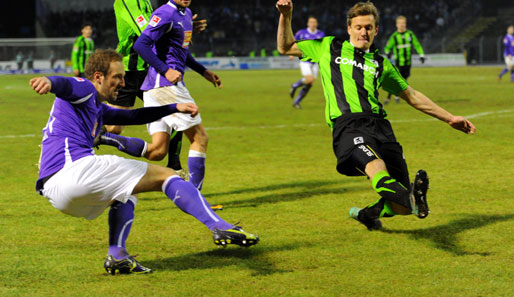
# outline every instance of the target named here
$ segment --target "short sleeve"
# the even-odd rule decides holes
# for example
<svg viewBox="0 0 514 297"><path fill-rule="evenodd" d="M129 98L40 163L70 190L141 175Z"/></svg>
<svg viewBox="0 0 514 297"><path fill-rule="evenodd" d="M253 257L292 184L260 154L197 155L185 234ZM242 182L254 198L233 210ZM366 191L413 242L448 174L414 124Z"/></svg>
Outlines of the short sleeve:
<svg viewBox="0 0 514 297"><path fill-rule="evenodd" d="M388 59L384 59L384 70L382 84L382 88L386 91L391 93L397 95L408 88L408 83L401 75L397 69Z"/></svg>
<svg viewBox="0 0 514 297"><path fill-rule="evenodd" d="M323 44L324 40L325 42L325 37L324 39L306 40L298 41L297 44L298 48L299 48L303 55L302 60L318 63L322 54Z"/></svg>
<svg viewBox="0 0 514 297"><path fill-rule="evenodd" d="M173 27L173 22L170 16L166 15L165 11L161 10L156 10L150 19L149 23L142 33L150 37L154 41L156 41Z"/></svg>

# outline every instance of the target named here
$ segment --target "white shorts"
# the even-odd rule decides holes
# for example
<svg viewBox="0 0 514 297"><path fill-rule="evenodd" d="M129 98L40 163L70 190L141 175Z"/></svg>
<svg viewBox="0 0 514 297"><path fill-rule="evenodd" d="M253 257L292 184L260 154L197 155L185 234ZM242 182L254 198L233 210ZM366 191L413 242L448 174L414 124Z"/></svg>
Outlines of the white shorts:
<svg viewBox="0 0 514 297"><path fill-rule="evenodd" d="M312 63L308 62L300 61L300 68L303 76L311 75L312 76L315 78L317 78L319 70L319 65L316 63Z"/></svg>
<svg viewBox="0 0 514 297"><path fill-rule="evenodd" d="M173 103L195 103L189 92L182 81L176 85L161 87L144 92L143 98L144 98L144 107L156 106L160 106ZM165 132L171 135L171 130L182 131L186 130L194 126L201 124L201 120L200 113L193 118L191 115L182 113L175 113L156 121L146 125L150 135L159 132Z"/></svg>
<svg viewBox="0 0 514 297"><path fill-rule="evenodd" d="M110 206L115 200L126 203L129 199L134 188L147 171L148 164L144 162L135 160L122 158L114 155L87 156L68 164L54 175L45 183L42 193L52 204L56 208L69 215L77 217L83 217L90 220L95 218L102 214L106 208Z"/></svg>
<svg viewBox="0 0 514 297"><path fill-rule="evenodd" d="M504 56L505 62L508 69L510 69L513 65L514 67L514 57L512 56L508 57L510 56Z"/></svg>

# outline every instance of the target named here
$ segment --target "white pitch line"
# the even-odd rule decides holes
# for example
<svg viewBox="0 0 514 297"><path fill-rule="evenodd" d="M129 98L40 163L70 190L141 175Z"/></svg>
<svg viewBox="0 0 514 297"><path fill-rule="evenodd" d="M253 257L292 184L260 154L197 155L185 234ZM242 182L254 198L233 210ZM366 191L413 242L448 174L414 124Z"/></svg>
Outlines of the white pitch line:
<svg viewBox="0 0 514 297"><path fill-rule="evenodd" d="M323 126L327 126L327 124L317 123L313 123L309 124L295 124L289 125L285 124L277 125L246 126L241 126L237 127L235 126L213 127L208 127L204 129L208 130L236 130L253 129L270 129L293 128L314 127ZM465 118L469 119L473 119L493 115L510 113L514 112L514 110L501 110L499 111L494 111L478 113L465 116ZM390 120L391 123L408 123L417 122L438 121L434 118L426 118L424 119L419 119L397 120ZM0 139L7 139L27 137L39 137L42 135L30 134L26 134L22 135L0 135Z"/></svg>

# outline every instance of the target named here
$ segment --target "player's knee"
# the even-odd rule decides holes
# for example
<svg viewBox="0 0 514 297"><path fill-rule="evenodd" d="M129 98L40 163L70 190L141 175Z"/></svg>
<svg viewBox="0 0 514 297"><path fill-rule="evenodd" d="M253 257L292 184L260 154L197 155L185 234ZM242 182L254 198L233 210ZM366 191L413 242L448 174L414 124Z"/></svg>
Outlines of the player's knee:
<svg viewBox="0 0 514 297"><path fill-rule="evenodd" d="M119 135L120 134L122 133L124 127L122 126L110 125L106 125L105 127L107 132Z"/></svg>
<svg viewBox="0 0 514 297"><path fill-rule="evenodd" d="M195 141L196 141L201 145L206 147L208 143L209 138L207 133L204 129L200 129L195 136Z"/></svg>
<svg viewBox="0 0 514 297"><path fill-rule="evenodd" d="M316 78L310 77L306 77L305 82L306 85L312 85L314 83L315 79Z"/></svg>
<svg viewBox="0 0 514 297"><path fill-rule="evenodd" d="M150 150L149 148L147 155L147 158L152 161L160 161L164 159L167 155L168 153L165 147L163 146L159 146L161 147L155 147Z"/></svg>

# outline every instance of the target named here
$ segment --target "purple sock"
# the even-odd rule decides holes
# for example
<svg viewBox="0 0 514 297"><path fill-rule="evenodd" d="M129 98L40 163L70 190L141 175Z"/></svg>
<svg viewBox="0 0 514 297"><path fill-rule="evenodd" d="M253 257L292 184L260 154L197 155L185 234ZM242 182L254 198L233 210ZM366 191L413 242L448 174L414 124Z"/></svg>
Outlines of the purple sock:
<svg viewBox="0 0 514 297"><path fill-rule="evenodd" d="M143 140L138 138L128 137L123 136L107 132L100 137L100 143L103 144L110 145L116 147L121 151L135 157L142 157L146 152L147 147L147 143Z"/></svg>
<svg viewBox="0 0 514 297"><path fill-rule="evenodd" d="M511 70L511 82L514 82L514 70Z"/></svg>
<svg viewBox="0 0 514 297"><path fill-rule="evenodd" d="M304 78L301 78L301 79L293 84L292 87L296 89L297 88L303 85L304 83Z"/></svg>
<svg viewBox="0 0 514 297"><path fill-rule="evenodd" d="M293 104L299 104L301 101L306 95L310 89L312 85L305 85L300 91L295 100Z"/></svg>
<svg viewBox="0 0 514 297"><path fill-rule="evenodd" d="M175 175L176 176L171 176L166 179L162 186L163 192L183 211L191 215L208 227L211 230L216 229L226 230L232 228L233 226L222 219L214 212L211 209L209 204L201 194L198 189L194 187L191 183L187 182Z"/></svg>
<svg viewBox="0 0 514 297"><path fill-rule="evenodd" d="M503 75L509 71L507 70L509 69L505 68L500 72L499 77L500 78L502 78Z"/></svg>
<svg viewBox="0 0 514 297"><path fill-rule="evenodd" d="M117 202L111 206L108 217L109 227L109 247L108 254L113 256L116 260L127 258L129 255L126 249L126 243L134 218L134 213L135 203L131 200L129 200L125 203ZM133 195L131 198L137 201Z"/></svg>
<svg viewBox="0 0 514 297"><path fill-rule="evenodd" d="M206 154L194 150L190 150L189 153L188 164L189 176L189 180L198 190L202 189L205 173L205 168Z"/></svg>

